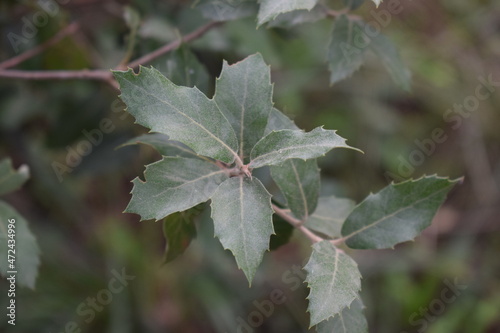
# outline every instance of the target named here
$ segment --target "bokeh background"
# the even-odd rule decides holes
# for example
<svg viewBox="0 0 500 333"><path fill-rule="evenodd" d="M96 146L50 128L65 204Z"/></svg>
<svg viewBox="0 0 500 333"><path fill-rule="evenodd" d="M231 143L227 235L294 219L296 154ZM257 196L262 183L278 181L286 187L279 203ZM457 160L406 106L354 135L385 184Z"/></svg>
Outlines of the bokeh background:
<svg viewBox="0 0 500 333"><path fill-rule="evenodd" d="M399 48L403 59L412 72L412 92L406 92L395 84L376 57L369 55L365 65L350 78L331 86L325 56L332 20L304 24L291 29L256 27L255 17L225 23L178 50L163 56L150 63L181 84L196 84L210 96L224 59L232 63L258 51L271 66L275 105L307 130L323 125L348 139L349 144L365 151L364 155L351 151L336 150L320 160L323 180L321 192L359 200L392 182L428 174L465 178L451 193L432 224L415 242L404 243L389 251L351 251L363 275L362 290L370 332L418 332L439 333L462 332L500 332L500 1L489 0L401 0L402 9L383 30ZM147 146L115 148L129 139L147 131L126 114L117 98L118 91L106 82L78 79L61 81L0 78L0 157L11 157L15 165L28 164L32 176L22 189L4 198L27 219L41 250L41 264L35 289L21 288L17 296L17 323L15 328L0 320L0 332L236 332L254 314L276 289L287 299L259 316L265 319L255 332L308 332L307 291L300 268L310 252L310 243L296 232L290 243L266 255L251 288L229 252L215 239L208 211L197 220L198 236L183 255L165 266L163 260L165 243L161 223L140 222L137 215L122 213L130 198L131 180L142 175L145 166L161 157ZM192 31L208 22L189 0L152 1L76 0L60 1L59 12L15 51L7 36L23 29L23 20L40 10L34 0L0 2L0 62L43 43L74 21L79 27L56 44L15 67L22 70L108 69L143 55ZM85 139L84 131L96 130L106 117L114 128L75 165L58 177L53 162L65 164L69 152ZM77 308L106 288L114 273L124 271L135 278L105 306L83 316ZM450 111L474 94L482 76L496 82L488 98L462 116ZM373 20L374 3L368 1L354 12L369 22ZM451 283L463 285L452 302L438 302ZM132 26L130 7L140 15L133 48L130 44ZM0 304L6 305L7 281L0 280ZM429 143L435 129L442 129L445 140ZM178 72L187 58L191 67L189 74ZM333 8L342 8L342 1L329 1ZM68 322L75 322L76 328L67 328Z"/></svg>

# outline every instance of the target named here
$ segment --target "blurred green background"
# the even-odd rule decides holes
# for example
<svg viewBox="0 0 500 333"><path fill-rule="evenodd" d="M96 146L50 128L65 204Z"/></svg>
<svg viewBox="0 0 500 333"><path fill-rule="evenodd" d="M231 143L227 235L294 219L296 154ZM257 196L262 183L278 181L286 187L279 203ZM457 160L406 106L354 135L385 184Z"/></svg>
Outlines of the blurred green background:
<svg viewBox="0 0 500 333"><path fill-rule="evenodd" d="M258 51L271 66L275 105L307 130L323 125L348 139L348 143L365 151L364 155L348 150L336 150L320 160L323 175L322 192L360 200L391 182L433 173L454 178L465 176L463 183L455 188L429 228L414 242L398 245L395 250L349 252L359 264L363 277L362 295L371 332L421 332L438 333L461 332L500 332L500 55L500 2L493 0L400 1L403 9L383 30L397 46L413 75L411 93L405 92L394 83L377 58L369 55L365 65L350 78L331 86L325 56L332 20L303 24L291 29L256 27L255 17L224 23L201 38L150 63L180 84L195 84L210 96L224 59L232 63ZM24 80L0 78L0 157L11 157L16 167L27 163L33 176L22 189L4 198L26 217L41 249L41 264L35 290L21 288L17 297L17 323L14 328L1 319L0 332L239 332L247 332L242 322L263 320L254 332L308 332L307 293L300 268L310 252L310 242L296 233L290 243L266 255L251 288L229 252L215 239L207 210L197 220L198 236L183 256L163 266L164 242L161 223L139 222L139 216L122 213L130 198L131 180L142 175L145 166L161 157L149 147L115 148L129 139L147 131L125 113L114 88L104 82L85 80ZM24 19L40 10L33 0L0 2L0 62L43 43L71 22L79 22L75 32L15 68L27 70L79 69L108 69L147 53L208 22L189 0L152 1L69 0L16 52L8 38L9 32L20 33ZM86 155L58 177L53 163L67 164L68 152L78 148L87 132L98 129L103 119L109 119L113 129ZM99 297L112 278L124 270L130 277L125 287L106 304L92 309L88 299ZM462 116L453 112L454 106L472 100L481 77L493 79L490 96ZM374 12L386 9L368 1L354 13L371 23ZM132 20L124 19L132 8L141 16L134 44L130 47ZM467 287L458 290L453 301L443 303L443 294L453 282ZM258 310L274 293L283 294L282 303ZM2 309L7 303L7 280L0 280ZM443 131L440 142L429 143L436 129ZM178 70L186 62L190 67L188 75ZM329 1L333 8L343 8L340 1Z"/></svg>

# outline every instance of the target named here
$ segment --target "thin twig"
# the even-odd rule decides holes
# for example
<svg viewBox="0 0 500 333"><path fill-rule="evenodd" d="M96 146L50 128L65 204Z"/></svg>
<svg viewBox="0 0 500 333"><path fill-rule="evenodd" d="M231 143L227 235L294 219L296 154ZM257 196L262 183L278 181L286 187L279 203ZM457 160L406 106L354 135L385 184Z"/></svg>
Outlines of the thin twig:
<svg viewBox="0 0 500 333"><path fill-rule="evenodd" d="M316 235L311 231L309 229L302 225L302 221L297 219L294 217L288 214L286 210L282 209L277 206L273 204L272 207L275 212L286 221L299 230L306 236L314 243L319 242L323 240L324 239Z"/></svg>
<svg viewBox="0 0 500 333"><path fill-rule="evenodd" d="M13 67L37 55L53 45L57 44L60 41L67 36L76 32L80 25L76 22L73 22L65 27L53 36L48 40L37 46L27 51L0 63L0 69L5 69Z"/></svg>
<svg viewBox="0 0 500 333"><path fill-rule="evenodd" d="M33 71L0 69L0 77L18 79L41 80L49 80L53 79L57 80L84 79L105 81L113 87L118 88L117 82L113 79L112 73L108 70L96 69L98 70L90 70L86 69L82 70L49 70ZM133 68L137 67L141 64L149 62L158 57L175 49L180 46L182 42L190 42L200 37L211 29L220 24L220 22L212 22L205 25L185 36L181 40L177 40L166 45L128 64L127 66Z"/></svg>

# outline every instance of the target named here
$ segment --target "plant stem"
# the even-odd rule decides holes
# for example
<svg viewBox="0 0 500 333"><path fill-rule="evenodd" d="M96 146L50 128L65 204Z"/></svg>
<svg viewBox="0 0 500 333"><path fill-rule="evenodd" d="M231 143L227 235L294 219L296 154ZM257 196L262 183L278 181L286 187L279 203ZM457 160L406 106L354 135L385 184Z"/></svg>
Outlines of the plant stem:
<svg viewBox="0 0 500 333"><path fill-rule="evenodd" d="M316 235L311 231L309 229L302 225L302 221L297 219L294 217L288 214L286 210L282 209L277 206L273 204L272 203L272 207L275 212L281 217L288 222L293 226L299 230L306 236L314 243L322 241L324 239Z"/></svg>

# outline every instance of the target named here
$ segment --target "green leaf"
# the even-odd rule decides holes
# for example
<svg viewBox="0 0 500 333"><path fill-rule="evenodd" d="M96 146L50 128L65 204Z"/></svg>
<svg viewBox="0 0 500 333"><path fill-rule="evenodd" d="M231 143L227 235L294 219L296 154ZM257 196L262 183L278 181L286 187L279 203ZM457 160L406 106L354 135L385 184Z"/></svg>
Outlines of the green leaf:
<svg viewBox="0 0 500 333"><path fill-rule="evenodd" d="M307 272L306 281L310 289L308 310L311 316L311 327L339 313L353 301L357 296L361 288L361 276L355 262L342 251L338 249L328 241L321 241L313 245L313 251L309 260L304 268Z"/></svg>
<svg viewBox="0 0 500 333"><path fill-rule="evenodd" d="M27 165L21 165L17 170L13 169L12 165L12 161L8 158L7 158L0 161L0 196L16 190L20 188L30 177L29 168Z"/></svg>
<svg viewBox="0 0 500 333"><path fill-rule="evenodd" d="M368 333L368 326L367 321L363 313L364 305L359 297L352 302L350 306L345 308L338 314L326 321L319 323L316 328L317 333Z"/></svg>
<svg viewBox="0 0 500 333"><path fill-rule="evenodd" d="M299 130L284 130L274 131L263 138L256 144L251 153L251 161L248 167L257 168L266 165L278 165L289 159L298 158L305 160L322 156L334 148L350 148L356 150L345 143L345 139L336 134L336 131L328 130L319 127L307 133Z"/></svg>
<svg viewBox="0 0 500 333"><path fill-rule="evenodd" d="M409 70L403 62L397 49L389 38L380 33L375 37L373 39L370 45L370 49L379 57L395 83L402 87L406 91L411 91L411 74Z"/></svg>
<svg viewBox="0 0 500 333"><path fill-rule="evenodd" d="M7 278L11 275L8 271L17 271L16 278L16 284L34 289L36 280L38 273L38 267L40 263L39 255L40 251L35 238L29 229L28 224L22 215L9 205L0 200L0 273ZM15 219L14 225L15 235L12 239L15 240L15 247L11 249L8 245L14 242L9 242L12 238L9 237L8 226L10 219ZM15 256L15 261L11 267L12 262L7 261L13 257L8 258L9 254ZM15 253L8 251L15 248Z"/></svg>
<svg viewBox="0 0 500 333"><path fill-rule="evenodd" d="M346 15L342 15L335 20L327 55L329 66L331 72L330 83L333 84L350 76L361 67L364 61L364 53L369 42L363 31L363 27L356 21L352 21Z"/></svg>
<svg viewBox="0 0 500 333"><path fill-rule="evenodd" d="M327 197L320 197L318 203L317 207L313 214L309 217L305 223L305 226L328 237L333 238L341 237L341 226L356 204L351 199L338 198L334 196L329 196Z"/></svg>
<svg viewBox="0 0 500 333"><path fill-rule="evenodd" d="M286 129L295 130L299 130L295 123L279 110L273 107L269 115L265 132L265 136L274 131Z"/></svg>
<svg viewBox="0 0 500 333"><path fill-rule="evenodd" d="M271 251L275 250L289 242L295 228L289 223L276 214L273 214L273 226L275 233L271 236L270 241L270 249Z"/></svg>
<svg viewBox="0 0 500 333"><path fill-rule="evenodd" d="M182 86L193 87L195 86L203 92L208 92L209 88L209 76L206 69L203 64L200 63L197 58L185 44L183 44L165 57L155 61L152 64L155 68L159 70L175 84Z"/></svg>
<svg viewBox="0 0 500 333"><path fill-rule="evenodd" d="M358 205L347 218L342 228L342 234L348 246L357 249L377 249L390 248L399 243L414 239L421 231L430 225L433 218L439 207L444 201L448 192L460 180L452 180L435 176L429 176L414 180L410 180L397 184L391 184L386 187L376 194L371 194Z"/></svg>
<svg viewBox="0 0 500 333"><path fill-rule="evenodd" d="M267 25L267 27L272 28L276 27L289 29L294 26L299 25L305 23L310 23L315 22L322 19L326 17L326 12L322 6L316 6L311 10L299 10L278 15L274 20L270 21Z"/></svg>
<svg viewBox="0 0 500 333"><path fill-rule="evenodd" d="M152 133L150 134L145 134L131 139L124 143L117 148L120 148L126 146L138 144L140 143L149 145L156 149L161 155L166 156L175 157L198 158L203 158L202 156L198 155L188 147L181 143L176 141L169 140L168 136L163 134L157 133Z"/></svg>
<svg viewBox="0 0 500 333"><path fill-rule="evenodd" d="M287 201L287 205L298 219L305 220L315 210L318 200L320 185L320 178L318 166L315 159L305 161L298 159L290 159L279 165L270 167L272 177L280 189Z"/></svg>
<svg viewBox="0 0 500 333"><path fill-rule="evenodd" d="M258 15L258 24L259 26L266 22L274 19L280 14L302 9L311 10L318 2L318 0L261 0Z"/></svg>
<svg viewBox="0 0 500 333"><path fill-rule="evenodd" d="M218 108L215 102L207 97L195 87L191 88L177 86L155 69L149 69L141 66L139 75L135 75L131 68L126 72L114 71L114 75L119 83L122 92L121 98L128 106L127 110L135 117L138 123L156 132L166 134L173 140L182 142L194 150L197 154L207 156L231 164L235 158L238 145L236 136L230 124Z"/></svg>
<svg viewBox="0 0 500 333"><path fill-rule="evenodd" d="M212 195L220 184L228 177L225 171L221 169L214 164L206 161L187 158L175 157L164 157L163 159L147 166L144 174L145 178L145 182L138 178L133 180L132 199L124 212L140 214L142 220L154 219L159 220L173 213L186 210L208 200Z"/></svg>
<svg viewBox="0 0 500 333"><path fill-rule="evenodd" d="M226 21L239 19L250 16L255 15L258 9L257 2L254 0L198 0L195 4L202 12L203 16L215 21Z"/></svg>
<svg viewBox="0 0 500 333"><path fill-rule="evenodd" d="M163 231L166 241L164 261L167 263L173 260L183 253L187 249L192 239L196 238L196 228L193 219L200 213L200 209L198 207L194 207L189 210L172 214L165 218L163 224Z"/></svg>
<svg viewBox="0 0 500 333"><path fill-rule="evenodd" d="M230 66L225 60L224 62L222 72L216 84L216 92L214 99L221 111L230 122L237 136L239 145L239 155L242 160L247 161L250 155L251 150L257 142L264 134L270 112L273 108L272 97L273 88L270 82L270 70L259 53L246 58L242 61Z"/></svg>
<svg viewBox="0 0 500 333"><path fill-rule="evenodd" d="M264 252L269 249L269 237L274 233L272 221L273 211L271 205L270 195L260 181L256 178L233 177L221 184L213 196L211 205L212 209L211 215L214 222L215 235L219 238L224 248L230 250L234 255L239 268L243 270L250 284L262 259Z"/></svg>

